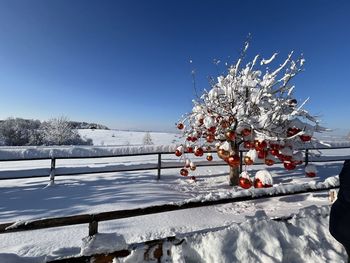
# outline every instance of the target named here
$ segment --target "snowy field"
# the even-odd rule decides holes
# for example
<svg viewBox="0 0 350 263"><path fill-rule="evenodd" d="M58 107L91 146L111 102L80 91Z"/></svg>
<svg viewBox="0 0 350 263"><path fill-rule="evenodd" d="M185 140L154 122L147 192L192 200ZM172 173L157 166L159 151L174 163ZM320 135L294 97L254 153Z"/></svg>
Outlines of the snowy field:
<svg viewBox="0 0 350 263"><path fill-rule="evenodd" d="M180 246L169 245L171 256L164 258L164 262L346 262L345 251L328 233L329 208L328 191L290 196L270 198L151 215L119 220L100 222L96 243L104 244L93 251L108 252L129 244L172 236L186 239ZM256 189L245 190L227 185L227 166L199 167L193 174L197 177L196 181L178 176L179 169L163 169L160 182L156 180L156 170L131 172L121 172L57 177L54 187L46 187L49 177L0 181L0 223L19 221L125 209L192 200L201 200L238 195L244 191L254 194ZM74 226L4 234L0 235L0 263L25 262L43 262L61 257L91 254L91 248L81 240L89 234L87 224ZM322 162L315 163L318 173L316 178L306 178L302 167L288 173L279 165L267 168L274 176L274 189L281 187L290 188L307 183L311 185L320 182L337 182L337 178L342 166L342 162ZM129 158L84 160L61 160L60 166L95 166L102 167L115 162L125 162L131 164L155 162L155 156ZM93 133L104 144L122 145L125 138L130 142L141 143L144 133L130 139L130 134L117 141L112 140L118 136L116 131L96 131L87 131L86 136ZM0 170L21 170L34 172L50 165L49 161L9 162L0 163ZM142 262L144 252L137 250L121 262ZM331 150L324 151L324 155L350 157L350 149L343 149L339 151ZM164 135L157 144L171 144L175 138L173 134ZM297 215L287 223L274 221L270 218L292 215ZM253 175L265 166L247 167L247 171ZM109 142L105 133L115 136ZM156 144L156 134L151 133L152 138ZM174 156L169 156L167 160L174 160Z"/></svg>

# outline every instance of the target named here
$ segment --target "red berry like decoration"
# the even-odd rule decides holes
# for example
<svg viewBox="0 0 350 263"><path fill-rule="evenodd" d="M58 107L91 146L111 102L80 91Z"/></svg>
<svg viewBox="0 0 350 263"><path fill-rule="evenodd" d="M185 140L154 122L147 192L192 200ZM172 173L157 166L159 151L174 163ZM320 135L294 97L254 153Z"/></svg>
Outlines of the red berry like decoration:
<svg viewBox="0 0 350 263"><path fill-rule="evenodd" d="M234 155L232 155L228 157L227 163L231 166L235 167L239 165L240 161L240 159L238 155L236 154Z"/></svg>
<svg viewBox="0 0 350 263"><path fill-rule="evenodd" d="M245 137L250 135L251 134L251 130L246 128L242 130L241 134Z"/></svg>
<svg viewBox="0 0 350 263"><path fill-rule="evenodd" d="M279 154L279 150L277 149L271 149L270 151L271 155L276 156Z"/></svg>
<svg viewBox="0 0 350 263"><path fill-rule="evenodd" d="M203 150L202 148L197 148L194 153L194 155L198 157L203 156L204 151Z"/></svg>
<svg viewBox="0 0 350 263"><path fill-rule="evenodd" d="M215 136L212 134L208 134L210 135L207 135L206 139L208 143L212 143L215 139Z"/></svg>
<svg viewBox="0 0 350 263"><path fill-rule="evenodd" d="M214 127L211 127L207 130L211 133L215 133L216 129L216 127L212 126Z"/></svg>
<svg viewBox="0 0 350 263"><path fill-rule="evenodd" d="M258 157L259 159L263 159L266 158L267 154L268 154L267 151L263 150L259 150L261 151L258 151Z"/></svg>
<svg viewBox="0 0 350 263"><path fill-rule="evenodd" d="M180 175L183 176L188 176L188 170L184 168L183 167L180 171Z"/></svg>
<svg viewBox="0 0 350 263"><path fill-rule="evenodd" d="M255 179L254 182L254 187L257 188L264 188L264 186L261 180L259 179Z"/></svg>
<svg viewBox="0 0 350 263"><path fill-rule="evenodd" d="M307 142L311 140L311 136L309 135L304 134L299 136L300 138L303 142Z"/></svg>
<svg viewBox="0 0 350 263"><path fill-rule="evenodd" d="M228 121L224 120L221 122L221 127L224 129L228 128L230 125Z"/></svg>
<svg viewBox="0 0 350 263"><path fill-rule="evenodd" d="M249 141L245 141L244 144L244 148L248 149L252 148L252 143Z"/></svg>
<svg viewBox="0 0 350 263"><path fill-rule="evenodd" d="M274 165L274 160L270 159L266 159L265 162L265 163L267 166L271 166Z"/></svg>
<svg viewBox="0 0 350 263"><path fill-rule="evenodd" d="M284 162L284 166L286 170L294 170L296 167L296 165L292 162Z"/></svg>
<svg viewBox="0 0 350 263"><path fill-rule="evenodd" d="M239 180L239 186L245 189L250 189L248 188L252 187L252 181L249 179L248 178L240 177Z"/></svg>
<svg viewBox="0 0 350 263"><path fill-rule="evenodd" d="M176 150L175 153L176 156L179 157L182 155L182 152L178 150Z"/></svg>
<svg viewBox="0 0 350 263"><path fill-rule="evenodd" d="M254 181L254 187L257 188L268 188L273 186L269 184L265 184L258 178L257 177Z"/></svg>
<svg viewBox="0 0 350 263"><path fill-rule="evenodd" d="M182 130L184 127L183 123L178 123L177 126L178 129Z"/></svg>
<svg viewBox="0 0 350 263"><path fill-rule="evenodd" d="M194 181L196 181L196 177L195 176L191 176L190 179Z"/></svg>
<svg viewBox="0 0 350 263"><path fill-rule="evenodd" d="M244 159L244 163L247 165L252 165L254 163L252 159L248 156L245 156Z"/></svg>
<svg viewBox="0 0 350 263"><path fill-rule="evenodd" d="M211 155L207 155L206 158L208 161L212 161L213 160L213 156Z"/></svg>
<svg viewBox="0 0 350 263"><path fill-rule="evenodd" d="M228 158L230 154L229 151L227 151L223 149L219 149L217 152L218 156L222 159L224 159L224 160Z"/></svg>
<svg viewBox="0 0 350 263"><path fill-rule="evenodd" d="M289 128L287 132L287 136L290 137L294 136L295 135L301 131L301 129L294 127L293 128Z"/></svg>
<svg viewBox="0 0 350 263"><path fill-rule="evenodd" d="M193 148L192 147L188 147L187 150L188 153L193 153Z"/></svg>
<svg viewBox="0 0 350 263"><path fill-rule="evenodd" d="M316 173L312 172L306 173L306 176L309 177L315 177L316 175Z"/></svg>
<svg viewBox="0 0 350 263"><path fill-rule="evenodd" d="M229 131L225 133L225 135L227 139L227 140L231 141L235 140L236 136L235 132L233 131Z"/></svg>

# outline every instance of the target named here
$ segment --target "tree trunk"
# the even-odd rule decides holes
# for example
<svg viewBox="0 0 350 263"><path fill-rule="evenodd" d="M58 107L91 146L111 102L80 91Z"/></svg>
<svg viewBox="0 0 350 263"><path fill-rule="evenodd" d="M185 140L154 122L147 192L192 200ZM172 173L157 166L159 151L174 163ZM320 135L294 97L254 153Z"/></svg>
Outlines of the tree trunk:
<svg viewBox="0 0 350 263"><path fill-rule="evenodd" d="M230 166L230 170L228 179L229 181L229 185L231 186L235 186L239 185L239 166L235 166L235 167ZM235 154L239 154L239 146L235 142L231 142L231 147Z"/></svg>
<svg viewBox="0 0 350 263"><path fill-rule="evenodd" d="M239 183L239 167L231 167L230 165L230 171L228 179L229 181L229 185L232 186L237 186Z"/></svg>

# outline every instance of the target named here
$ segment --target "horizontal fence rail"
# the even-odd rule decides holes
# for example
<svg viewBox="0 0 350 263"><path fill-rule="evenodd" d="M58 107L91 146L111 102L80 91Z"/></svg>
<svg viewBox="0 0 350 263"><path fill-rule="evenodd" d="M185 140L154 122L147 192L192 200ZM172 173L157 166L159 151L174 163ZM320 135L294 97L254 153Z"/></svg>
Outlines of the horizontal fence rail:
<svg viewBox="0 0 350 263"><path fill-rule="evenodd" d="M0 162L28 161L51 160L51 164L50 168L47 168L47 174L37 175L15 176L0 176L0 180L47 177L49 175L51 181L57 176L79 175L86 174L107 173L122 172L143 171L150 170L157 170L157 179L159 180L161 176L161 169L168 169L183 168L183 161L162 161L162 155L169 155L175 153L172 151L162 151L160 152L134 153L129 154L127 153L124 154L87 156L67 156L26 158L14 158L12 159L0 158ZM79 159L90 159L113 158L125 157L148 156L152 155L157 156L157 160L153 163L146 163L134 165L120 165L116 168L112 166L87 168L85 167L70 167L72 171L59 171L63 169L56 167L56 160ZM350 156L344 157L330 156L327 158L319 158L310 156L310 151L331 150L350 149L350 146L343 146L339 147L324 147L299 149L305 151L304 158L304 164L306 165L310 162L330 162L343 161L350 158ZM227 165L227 163L223 161L197 161L195 166L200 167L220 166ZM240 157L240 171L242 171L243 161L243 154L249 150L240 149L239 153ZM252 165L263 165L263 162L257 162ZM282 162L276 159L276 164L281 164ZM9 173L15 173L18 171L5 171ZM216 153L216 151L209 151L208 153ZM83 171L75 171L73 170L83 169Z"/></svg>

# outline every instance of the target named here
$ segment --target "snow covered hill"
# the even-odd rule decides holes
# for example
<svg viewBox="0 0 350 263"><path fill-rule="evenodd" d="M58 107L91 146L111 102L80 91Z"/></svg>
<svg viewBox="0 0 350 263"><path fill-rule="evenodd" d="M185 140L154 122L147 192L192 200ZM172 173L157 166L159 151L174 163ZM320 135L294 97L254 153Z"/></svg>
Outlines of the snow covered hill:
<svg viewBox="0 0 350 263"><path fill-rule="evenodd" d="M98 146L104 145L109 146L118 146L139 145L143 145L143 140L147 132L130 131L110 130L103 130L79 129L78 131L82 138L89 138L93 140L93 145ZM153 132L149 132L152 140L155 145L169 145L178 142L178 134L172 133Z"/></svg>

